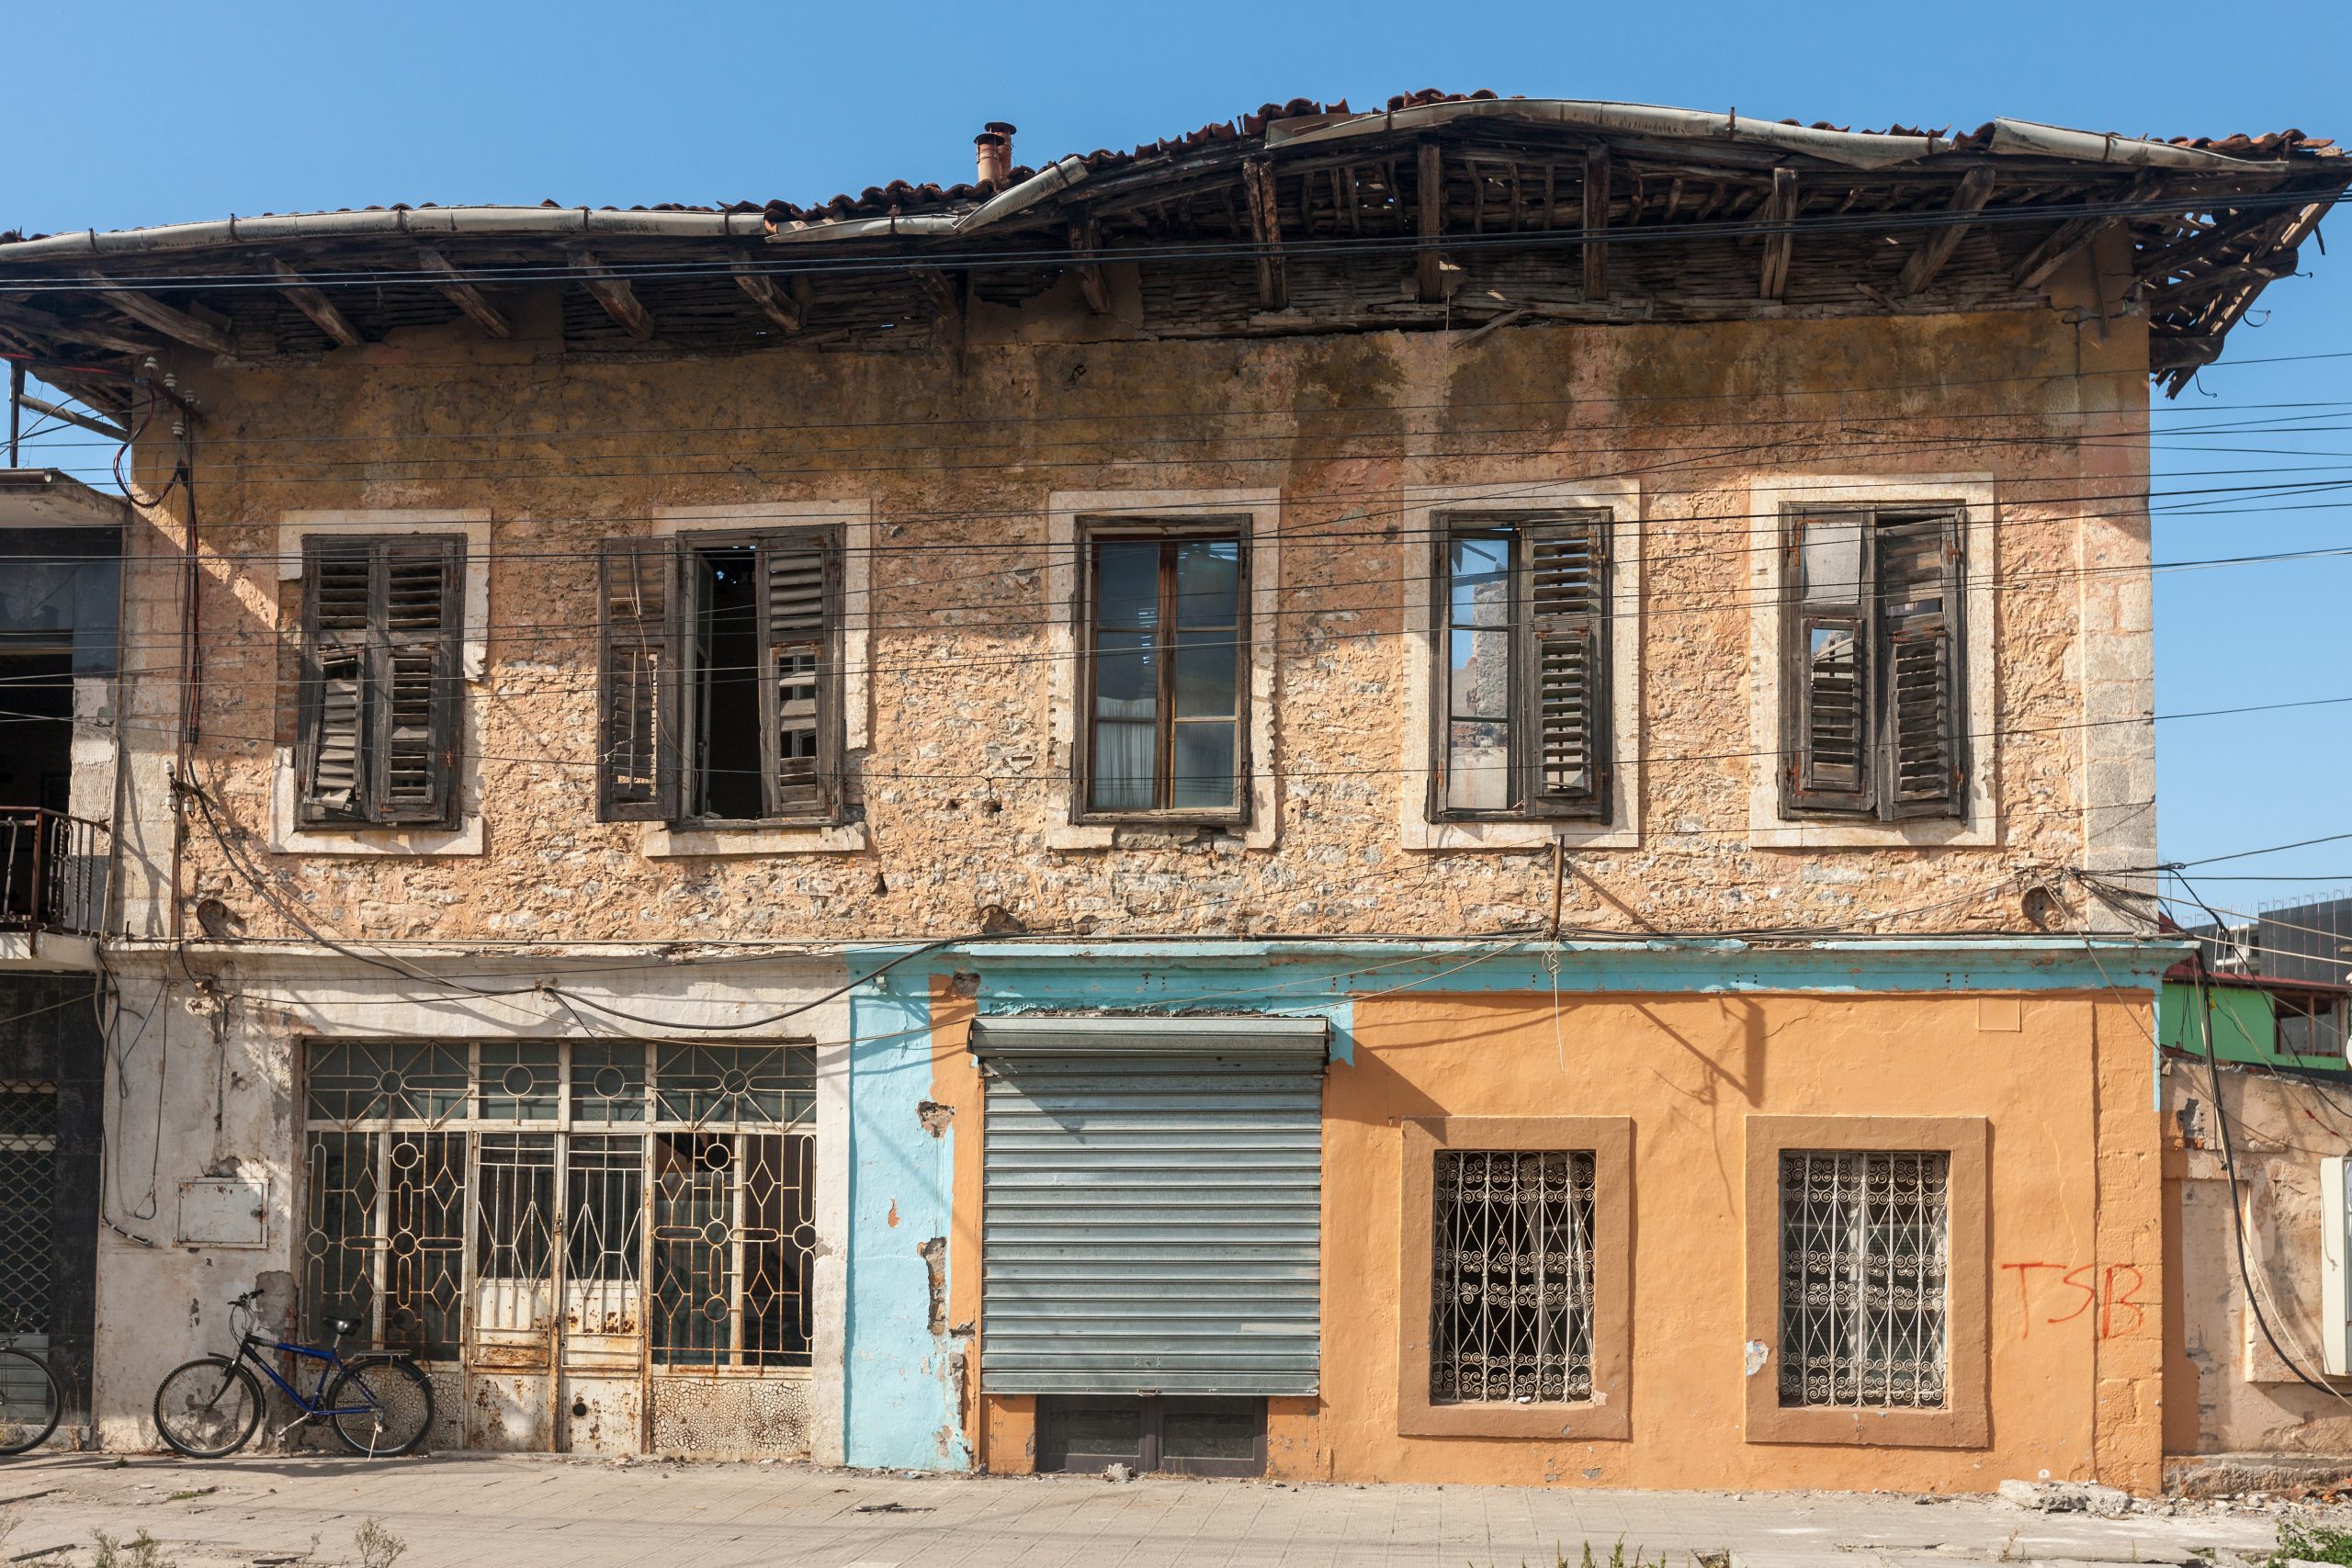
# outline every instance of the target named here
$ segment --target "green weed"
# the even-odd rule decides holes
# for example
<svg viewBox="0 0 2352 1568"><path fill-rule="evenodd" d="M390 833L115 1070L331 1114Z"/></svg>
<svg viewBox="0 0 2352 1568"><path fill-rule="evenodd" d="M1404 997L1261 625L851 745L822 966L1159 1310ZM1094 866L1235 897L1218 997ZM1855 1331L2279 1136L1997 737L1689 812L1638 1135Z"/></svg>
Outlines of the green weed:
<svg viewBox="0 0 2352 1568"><path fill-rule="evenodd" d="M2289 1514L2281 1519L2278 1529L2277 1548L2269 1560L2274 1568L2281 1568L2291 1559L2352 1567L2352 1532L2307 1517Z"/></svg>

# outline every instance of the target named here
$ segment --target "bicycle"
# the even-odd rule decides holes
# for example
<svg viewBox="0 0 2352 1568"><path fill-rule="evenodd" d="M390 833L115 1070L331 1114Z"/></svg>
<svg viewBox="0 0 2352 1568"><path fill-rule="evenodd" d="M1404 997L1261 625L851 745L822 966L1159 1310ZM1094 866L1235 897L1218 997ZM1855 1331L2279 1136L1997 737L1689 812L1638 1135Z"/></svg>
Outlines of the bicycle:
<svg viewBox="0 0 2352 1568"><path fill-rule="evenodd" d="M230 1301L238 1347L234 1356L209 1355L184 1364L166 1375L157 1390L153 1409L159 1432L171 1449L193 1458L220 1458L234 1452L251 1440L262 1419L267 1397L251 1368L258 1368L300 1413L273 1436L277 1438L313 1419L324 1420L347 1449L364 1457L393 1457L412 1451L431 1430L435 1407L430 1381L401 1351L367 1351L346 1359L340 1351L342 1339L359 1331L359 1319L339 1315L326 1320L335 1343L324 1348L254 1333L255 1291ZM268 1350L319 1363L317 1385L308 1396L265 1358Z"/></svg>
<svg viewBox="0 0 2352 1568"><path fill-rule="evenodd" d="M62 1388L46 1360L28 1350L0 1347L0 1456L21 1454L40 1446L51 1435L62 1417L64 1401Z"/></svg>

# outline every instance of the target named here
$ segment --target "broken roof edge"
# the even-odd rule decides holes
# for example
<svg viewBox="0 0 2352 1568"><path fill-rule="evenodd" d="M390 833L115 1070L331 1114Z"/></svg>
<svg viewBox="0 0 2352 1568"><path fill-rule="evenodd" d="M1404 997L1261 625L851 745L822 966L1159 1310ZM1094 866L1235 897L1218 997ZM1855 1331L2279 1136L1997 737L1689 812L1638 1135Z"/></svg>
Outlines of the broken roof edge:
<svg viewBox="0 0 2352 1568"><path fill-rule="evenodd" d="M1109 155L1065 156L1019 184L956 210L776 221L763 208L707 210L500 205L402 208L267 215L109 231L85 230L0 243L0 263L139 255L232 245L412 235L421 238L527 234L775 241L939 238L969 232L1075 185ZM1510 119L1692 141L1726 141L1770 147L1863 169L1883 168L1957 151L2060 158L2087 164L2206 172L2249 171L2283 164L2284 155L2241 157L2164 141L2066 129L2022 119L1996 118L1977 135L1843 130L1710 111L1605 100L1475 97L1413 103L1357 114L1301 115L1267 123L1261 136L1267 151L1307 147L1479 118ZM2306 142L2293 150L2315 156L2342 157L2334 146Z"/></svg>

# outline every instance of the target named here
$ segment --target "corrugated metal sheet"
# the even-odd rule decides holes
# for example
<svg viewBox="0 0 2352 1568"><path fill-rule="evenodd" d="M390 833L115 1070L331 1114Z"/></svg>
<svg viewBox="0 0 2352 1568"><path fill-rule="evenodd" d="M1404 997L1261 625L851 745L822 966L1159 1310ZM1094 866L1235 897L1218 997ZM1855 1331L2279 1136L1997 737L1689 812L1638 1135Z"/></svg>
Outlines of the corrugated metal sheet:
<svg viewBox="0 0 2352 1568"><path fill-rule="evenodd" d="M1017 1016L974 1022L971 1049L983 1059L1016 1055L1086 1055L1148 1054L1193 1055L1303 1056L1319 1066L1328 1049L1329 1024L1321 1018L1172 1014L1142 1016Z"/></svg>
<svg viewBox="0 0 2352 1568"><path fill-rule="evenodd" d="M987 1393L1313 1395L1318 1387L1321 1050L1300 1052L1294 1032L1280 1049L1234 1049L1231 1035L1190 1055L1125 1050L1100 1035L1093 1053L989 1054L984 1156L982 1386Z"/></svg>

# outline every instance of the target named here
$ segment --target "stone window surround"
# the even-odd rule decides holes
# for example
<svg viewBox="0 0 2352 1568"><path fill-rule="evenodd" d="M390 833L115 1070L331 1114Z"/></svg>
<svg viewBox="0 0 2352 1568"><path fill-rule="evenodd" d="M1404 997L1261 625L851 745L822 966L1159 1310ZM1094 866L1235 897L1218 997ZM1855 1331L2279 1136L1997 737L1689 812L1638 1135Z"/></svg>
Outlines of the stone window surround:
<svg viewBox="0 0 2352 1568"><path fill-rule="evenodd" d="M672 537L701 532L782 531L796 527L840 527L842 534L842 770L871 747L872 560L875 540L872 502L856 501L788 500L750 504L661 507L651 510L657 536ZM656 822L643 823L639 851L645 858L712 857L865 851L870 841L867 825L861 820L830 824L782 824L684 829Z"/></svg>
<svg viewBox="0 0 2352 1568"><path fill-rule="evenodd" d="M1270 850L1279 841L1279 793L1275 765L1274 700L1280 614L1280 490L1273 489L1226 490L1054 491L1048 502L1046 584L1050 786L1045 803L1044 843L1049 851L1114 850L1122 833L1166 834L1171 828L1155 824L1079 823L1075 819L1079 627L1083 625L1083 607L1077 604L1078 558L1082 524L1090 520L1187 522L1240 515L1248 517L1250 593L1248 726L1248 819L1238 828L1245 850Z"/></svg>
<svg viewBox="0 0 2352 1568"><path fill-rule="evenodd" d="M1575 849L1639 848L1641 788L1641 616L1644 533L1638 481L1606 480L1408 487L1404 491L1403 688L1399 818L1402 846L1412 851L1538 849L1557 841ZM1543 508L1608 513L1610 523L1610 808L1606 818L1430 821L1429 797L1437 739L1436 608L1432 596L1442 556L1441 519L1451 514L1524 511Z"/></svg>
<svg viewBox="0 0 2352 1568"><path fill-rule="evenodd" d="M492 525L490 511L481 509L361 508L283 511L277 525L275 549L277 581L300 583L304 575L304 539L320 536L463 535L466 550L462 592L460 673L466 688L460 698L458 822L455 828L370 827L298 828L294 747L275 746L270 778L268 848L272 853L327 856L471 856L484 853L485 838L481 780L482 696L486 693Z"/></svg>
<svg viewBox="0 0 2352 1568"><path fill-rule="evenodd" d="M1400 1127L1400 1235L1398 1259L1398 1431L1400 1435L1623 1441L1631 1438L1632 1221L1632 1118L1594 1117L1451 1117L1405 1121ZM1594 1156L1592 1400L1569 1404L1433 1404L1430 1398L1430 1339L1433 1281L1435 1156L1443 1151L1591 1150Z"/></svg>
<svg viewBox="0 0 2352 1568"><path fill-rule="evenodd" d="M1746 1339L1770 1349L1761 1365L1746 1377L1745 1439L1749 1442L1967 1449L1987 1444L1987 1213L1989 1123L1982 1117L1749 1114L1745 1120ZM1787 1149L1946 1152L1948 1157L1947 1201L1946 1405L1940 1409L1785 1407L1779 1397L1781 1193L1779 1157Z"/></svg>
<svg viewBox="0 0 2352 1568"><path fill-rule="evenodd" d="M1752 533L1749 607L1750 775L1748 836L1752 848L1804 850L1918 846L1989 847L1997 845L1997 611L1995 604L1996 487L1989 472L1874 477L1789 472L1758 476L1750 481L1747 514ZM1962 625L1966 689L1968 778L1964 817L1886 820L1783 816L1781 799L1784 518L1792 507L1857 505L1951 506L1962 513L1965 581Z"/></svg>

